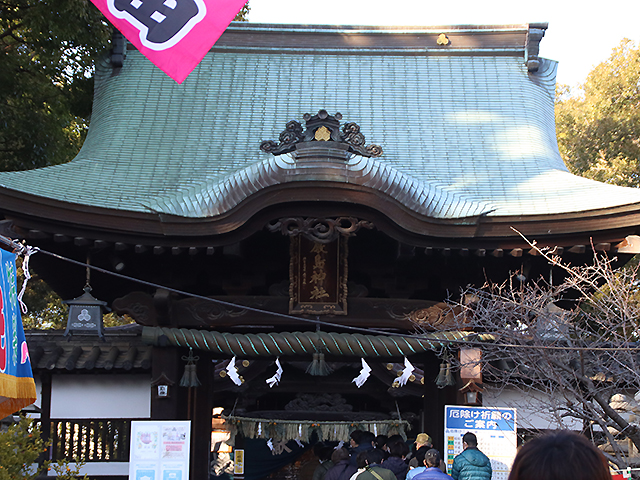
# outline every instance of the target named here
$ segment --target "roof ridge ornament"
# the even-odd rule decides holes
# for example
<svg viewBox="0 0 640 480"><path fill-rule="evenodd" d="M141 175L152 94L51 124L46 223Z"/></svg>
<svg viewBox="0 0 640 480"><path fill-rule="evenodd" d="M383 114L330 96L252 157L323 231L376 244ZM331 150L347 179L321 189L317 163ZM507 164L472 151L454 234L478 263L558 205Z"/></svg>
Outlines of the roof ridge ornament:
<svg viewBox="0 0 640 480"><path fill-rule="evenodd" d="M529 25L526 37L525 54L525 63L529 72L537 72L540 66L539 49L541 39L543 38L548 27L548 23L533 23Z"/></svg>
<svg viewBox="0 0 640 480"><path fill-rule="evenodd" d="M287 123L285 129L279 136L279 143L272 140L263 141L260 146L261 151L275 155L288 153L298 149L299 144L305 144L305 150L317 147L325 149L330 146L319 142L325 142L332 144L339 149L366 157L378 157L382 155L383 151L379 145L365 145L365 137L360 131L360 126L354 122L345 123L340 130L340 121L343 117L339 112L332 116L322 108L317 115L304 114L303 118L306 123L306 131L297 120L292 120ZM334 144L342 144L340 146Z"/></svg>

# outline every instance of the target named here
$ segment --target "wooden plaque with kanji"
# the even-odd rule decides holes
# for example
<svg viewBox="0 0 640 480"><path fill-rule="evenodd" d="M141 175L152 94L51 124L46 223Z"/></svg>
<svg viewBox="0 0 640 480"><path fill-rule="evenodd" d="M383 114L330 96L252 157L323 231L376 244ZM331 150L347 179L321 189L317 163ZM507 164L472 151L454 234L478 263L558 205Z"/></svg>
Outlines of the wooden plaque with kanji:
<svg viewBox="0 0 640 480"><path fill-rule="evenodd" d="M288 311L292 314L347 315L347 237L341 237L329 243L320 243L300 235L291 238L290 291L290 306Z"/></svg>

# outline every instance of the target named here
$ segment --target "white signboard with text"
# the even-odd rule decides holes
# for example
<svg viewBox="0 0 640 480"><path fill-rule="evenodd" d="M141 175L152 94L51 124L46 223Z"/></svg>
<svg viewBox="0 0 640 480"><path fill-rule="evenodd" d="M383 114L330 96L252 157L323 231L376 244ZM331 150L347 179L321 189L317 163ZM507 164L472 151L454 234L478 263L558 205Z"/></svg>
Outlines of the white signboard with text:
<svg viewBox="0 0 640 480"><path fill-rule="evenodd" d="M131 426L129 476L129 480L189 480L190 436L190 421L132 421Z"/></svg>
<svg viewBox="0 0 640 480"><path fill-rule="evenodd" d="M445 433L447 473L451 473L454 457L463 451L462 438L465 433L472 432L477 436L479 449L490 458L493 471L492 480L507 480L509 472L517 451L517 435L516 408L495 408L460 406L445 406Z"/></svg>

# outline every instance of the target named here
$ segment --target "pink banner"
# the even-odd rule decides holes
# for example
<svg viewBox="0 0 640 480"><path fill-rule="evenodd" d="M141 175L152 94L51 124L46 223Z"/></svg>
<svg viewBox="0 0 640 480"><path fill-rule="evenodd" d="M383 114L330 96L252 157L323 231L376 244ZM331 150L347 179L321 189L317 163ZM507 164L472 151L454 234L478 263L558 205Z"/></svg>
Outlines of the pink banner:
<svg viewBox="0 0 640 480"><path fill-rule="evenodd" d="M91 0L118 30L132 43L153 63L178 83L182 83L215 43L246 2L246 0Z"/></svg>

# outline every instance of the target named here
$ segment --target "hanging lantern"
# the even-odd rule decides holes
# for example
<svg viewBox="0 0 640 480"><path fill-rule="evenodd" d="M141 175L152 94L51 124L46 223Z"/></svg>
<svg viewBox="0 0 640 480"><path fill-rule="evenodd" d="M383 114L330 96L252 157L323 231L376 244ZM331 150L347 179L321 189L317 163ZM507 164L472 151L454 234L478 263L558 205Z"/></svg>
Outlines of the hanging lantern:
<svg viewBox="0 0 640 480"><path fill-rule="evenodd" d="M88 283L84 288L84 294L74 299L70 300L64 301L69 307L69 313L65 336L80 333L97 333L99 337L103 338L103 321L102 317L103 311L111 311L107 306L107 302L101 301L93 297L90 293L92 289Z"/></svg>
<svg viewBox="0 0 640 480"><path fill-rule="evenodd" d="M463 397L463 401L465 405L482 405L482 397L481 395L484 390L482 384L478 384L472 380L471 380L466 384L459 390Z"/></svg>
<svg viewBox="0 0 640 480"><path fill-rule="evenodd" d="M186 361L185 371L180 381L179 385L183 387L197 387L201 385L196 372L196 364L199 359L200 358L193 355L193 350L190 346L188 356L183 356L182 359Z"/></svg>

